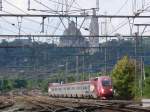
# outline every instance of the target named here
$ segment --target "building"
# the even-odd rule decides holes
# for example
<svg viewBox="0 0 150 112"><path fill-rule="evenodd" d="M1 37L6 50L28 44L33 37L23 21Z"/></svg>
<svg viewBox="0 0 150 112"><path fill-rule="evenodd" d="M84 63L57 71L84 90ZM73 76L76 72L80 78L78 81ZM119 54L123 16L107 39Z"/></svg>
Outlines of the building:
<svg viewBox="0 0 150 112"><path fill-rule="evenodd" d="M69 24L67 30L66 28L63 34L65 36L66 34L66 37L61 37L60 40L60 44L58 44L62 47L85 47L89 46L89 43L86 38L83 37L80 30L76 27L76 25L74 21L71 21ZM71 36L68 36L69 35Z"/></svg>

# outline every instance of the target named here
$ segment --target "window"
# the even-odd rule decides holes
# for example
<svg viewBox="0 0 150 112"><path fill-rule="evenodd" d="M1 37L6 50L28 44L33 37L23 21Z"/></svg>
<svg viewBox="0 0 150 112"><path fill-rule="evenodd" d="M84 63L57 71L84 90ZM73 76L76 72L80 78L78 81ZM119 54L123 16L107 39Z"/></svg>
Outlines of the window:
<svg viewBox="0 0 150 112"><path fill-rule="evenodd" d="M102 86L111 86L111 81L109 80L102 80Z"/></svg>

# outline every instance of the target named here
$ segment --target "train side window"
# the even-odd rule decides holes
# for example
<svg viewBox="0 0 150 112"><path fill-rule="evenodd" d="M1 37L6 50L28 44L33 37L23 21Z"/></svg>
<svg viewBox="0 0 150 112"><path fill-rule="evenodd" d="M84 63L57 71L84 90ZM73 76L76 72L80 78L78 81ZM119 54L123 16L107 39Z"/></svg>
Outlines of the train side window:
<svg viewBox="0 0 150 112"><path fill-rule="evenodd" d="M85 88L86 89L87 89L86 85Z"/></svg>
<svg viewBox="0 0 150 112"><path fill-rule="evenodd" d="M84 85L83 88L84 91L86 89Z"/></svg>

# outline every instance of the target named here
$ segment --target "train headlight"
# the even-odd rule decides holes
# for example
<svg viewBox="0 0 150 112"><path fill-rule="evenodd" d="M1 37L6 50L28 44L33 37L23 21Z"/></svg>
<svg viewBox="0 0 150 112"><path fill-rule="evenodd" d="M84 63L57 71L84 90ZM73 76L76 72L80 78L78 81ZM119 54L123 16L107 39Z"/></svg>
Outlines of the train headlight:
<svg viewBox="0 0 150 112"><path fill-rule="evenodd" d="M101 92L104 93L104 89L102 87Z"/></svg>
<svg viewBox="0 0 150 112"><path fill-rule="evenodd" d="M94 85L90 85L90 91L93 92L95 88Z"/></svg>

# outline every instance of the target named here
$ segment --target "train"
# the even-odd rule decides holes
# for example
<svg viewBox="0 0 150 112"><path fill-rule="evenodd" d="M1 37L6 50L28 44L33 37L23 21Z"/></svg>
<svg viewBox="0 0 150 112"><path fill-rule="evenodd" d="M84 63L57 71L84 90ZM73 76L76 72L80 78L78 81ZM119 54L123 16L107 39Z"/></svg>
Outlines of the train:
<svg viewBox="0 0 150 112"><path fill-rule="evenodd" d="M112 81L110 77L108 76L98 76L100 77L93 78L89 79L91 80L78 82L72 83L61 84L59 83L49 83L48 89L48 93L50 97L57 97L74 98L84 98L101 99L106 99L113 98L113 90Z"/></svg>

